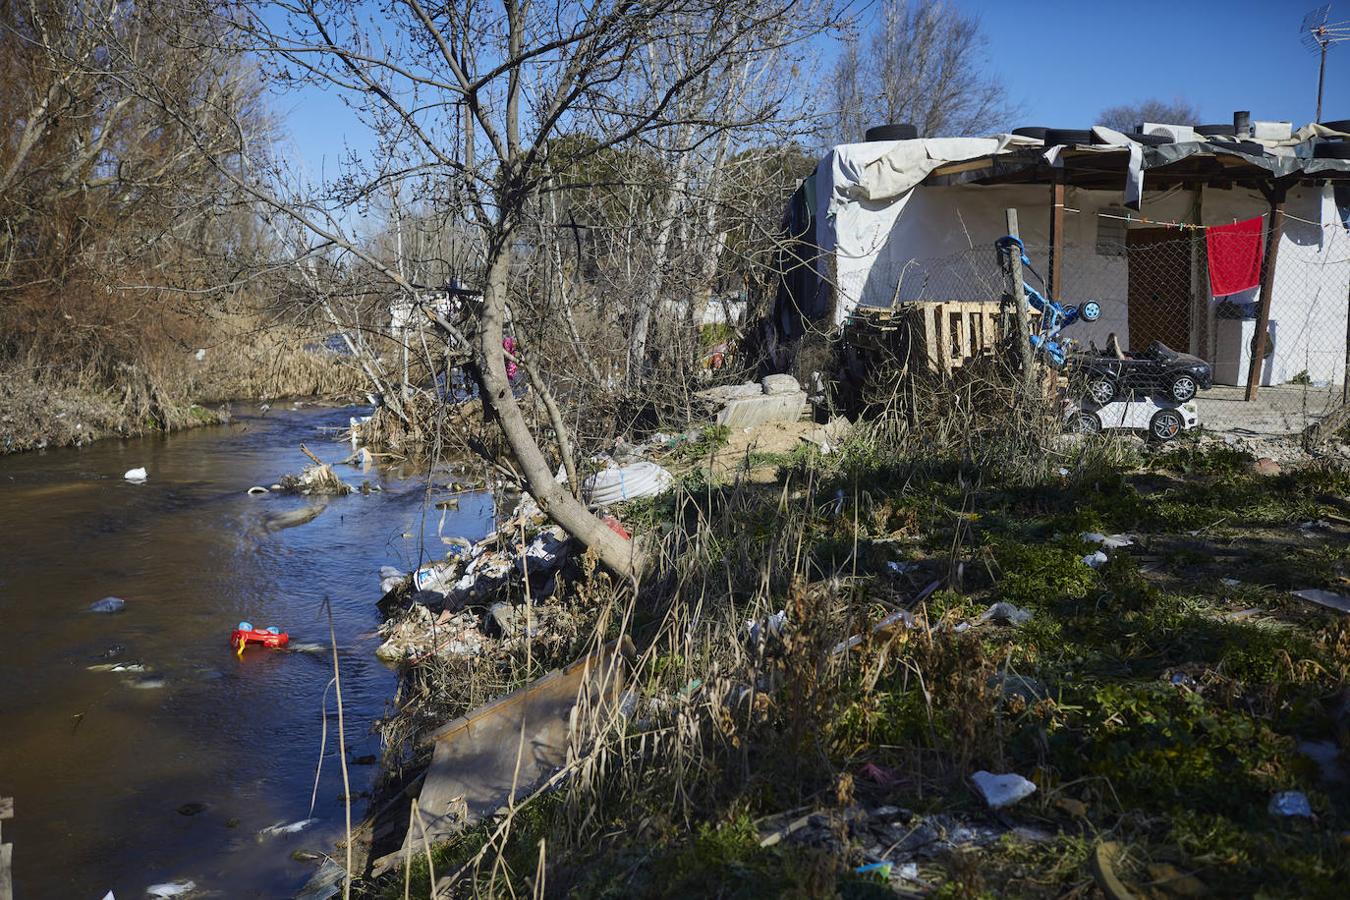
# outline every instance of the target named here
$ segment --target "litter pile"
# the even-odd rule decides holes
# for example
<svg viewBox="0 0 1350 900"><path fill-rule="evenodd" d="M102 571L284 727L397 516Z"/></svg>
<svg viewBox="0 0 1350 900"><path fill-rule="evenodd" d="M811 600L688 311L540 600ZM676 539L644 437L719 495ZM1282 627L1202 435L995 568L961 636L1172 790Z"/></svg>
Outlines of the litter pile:
<svg viewBox="0 0 1350 900"><path fill-rule="evenodd" d="M540 618L552 619L561 611L529 610L526 599L537 603L554 596L560 580L575 577L580 571L575 559L576 545L558 525L550 526L532 498L526 493L510 517L495 531L476 543L453 547L446 557L405 574L389 567L381 569L381 587L385 592L378 605L383 615L391 617L380 630L384 640L376 654L387 661L415 661L428 656L476 656L494 639L508 645L538 631Z"/></svg>
<svg viewBox="0 0 1350 900"><path fill-rule="evenodd" d="M306 495L346 495L353 489L341 479L330 466L324 463L302 444L299 448L314 464L305 468L299 475L286 475L279 479L280 488L285 491Z"/></svg>

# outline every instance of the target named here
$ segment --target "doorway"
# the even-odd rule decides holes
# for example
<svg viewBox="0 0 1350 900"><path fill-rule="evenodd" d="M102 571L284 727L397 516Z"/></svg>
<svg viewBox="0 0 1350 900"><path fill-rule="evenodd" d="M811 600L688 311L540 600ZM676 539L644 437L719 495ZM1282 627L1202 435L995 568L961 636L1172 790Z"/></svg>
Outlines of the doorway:
<svg viewBox="0 0 1350 900"><path fill-rule="evenodd" d="M1176 230L1167 228L1129 229L1126 236L1128 268L1128 321L1130 350L1140 351L1156 340L1175 350L1187 352L1190 348L1192 290L1191 285L1192 258L1191 239Z"/></svg>

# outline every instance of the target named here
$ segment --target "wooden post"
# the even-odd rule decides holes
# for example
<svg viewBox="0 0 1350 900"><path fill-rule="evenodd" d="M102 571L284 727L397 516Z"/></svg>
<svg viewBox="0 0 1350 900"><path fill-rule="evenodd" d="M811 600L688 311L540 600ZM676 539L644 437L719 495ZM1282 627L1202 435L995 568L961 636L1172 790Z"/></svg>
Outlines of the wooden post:
<svg viewBox="0 0 1350 900"><path fill-rule="evenodd" d="M1062 170L1057 170L1052 185L1052 204L1050 226L1050 242L1047 292L1050 299L1057 300L1061 299L1062 289L1062 270L1064 235L1064 214L1066 189Z"/></svg>
<svg viewBox="0 0 1350 900"><path fill-rule="evenodd" d="M1279 246L1284 226L1284 204L1287 187L1282 184L1266 192L1271 207L1271 225L1264 257L1259 299L1259 307L1254 344L1251 357L1245 396L1246 401L1253 401L1257 397L1266 348L1273 288Z"/></svg>
<svg viewBox="0 0 1350 900"><path fill-rule="evenodd" d="M1017 327L1016 339L1020 344L1023 384L1029 396L1034 384L1034 363L1033 350L1029 340L1031 333L1029 309L1025 293L1020 252L1010 248L1009 255L1012 285L1011 289L1015 304ZM1006 212L1007 234L1015 238L1019 237L1018 215L1015 208L1008 208Z"/></svg>

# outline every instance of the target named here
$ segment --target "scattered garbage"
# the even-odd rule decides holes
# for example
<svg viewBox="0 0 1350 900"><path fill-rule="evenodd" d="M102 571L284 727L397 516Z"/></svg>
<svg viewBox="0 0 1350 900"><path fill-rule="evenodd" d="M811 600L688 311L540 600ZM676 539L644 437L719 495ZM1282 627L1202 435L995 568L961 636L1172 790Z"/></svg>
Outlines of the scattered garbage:
<svg viewBox="0 0 1350 900"><path fill-rule="evenodd" d="M124 479L133 483L142 483L146 481L148 477L148 471L143 467L129 469L124 475Z"/></svg>
<svg viewBox="0 0 1350 900"><path fill-rule="evenodd" d="M116 613L124 611L126 603L124 599L111 596L92 602L89 607L89 612L100 613Z"/></svg>
<svg viewBox="0 0 1350 900"><path fill-rule="evenodd" d="M298 833L318 822L318 818L308 818L290 823L278 823L260 830L257 834L261 837Z"/></svg>
<svg viewBox="0 0 1350 900"><path fill-rule="evenodd" d="M557 571L571 556L572 542L564 529L557 525L544 529L535 536L517 562L522 574L537 575L550 575Z"/></svg>
<svg viewBox="0 0 1350 900"><path fill-rule="evenodd" d="M105 663L92 665L87 667L88 671L102 672L106 671L111 672L124 673L128 672L137 673L144 671L145 667L140 663Z"/></svg>
<svg viewBox="0 0 1350 900"><path fill-rule="evenodd" d="M1098 544L1107 549L1117 549L1132 546L1134 542L1130 536L1122 534L1107 535L1095 532L1084 532L1079 536L1086 542Z"/></svg>
<svg viewBox="0 0 1350 900"><path fill-rule="evenodd" d="M1011 603L1001 601L993 604L976 618L976 623L982 624L988 622L998 625L1003 625L1016 627L1025 624L1033 617L1033 612L1021 608Z"/></svg>
<svg viewBox="0 0 1350 900"><path fill-rule="evenodd" d="M342 883L347 874L342 865L329 857L320 866L299 893L295 895L295 900L328 900L340 893Z"/></svg>
<svg viewBox="0 0 1350 900"><path fill-rule="evenodd" d="M194 358L198 361L204 361L206 358L207 352L205 348L201 348L196 350L194 354Z"/></svg>
<svg viewBox="0 0 1350 900"><path fill-rule="evenodd" d="M662 493L671 485L673 479L669 472L657 464L647 461L641 461L624 466L615 466L601 470L583 481L583 495L590 507L608 506L619 502Z"/></svg>
<svg viewBox="0 0 1350 900"><path fill-rule="evenodd" d="M379 631L385 640L376 650L376 656L391 663L433 655L444 656L469 656L479 654L485 642L485 637L479 628L477 617L469 613L453 615L446 612L439 617L425 606L414 604L403 617L386 622Z"/></svg>
<svg viewBox="0 0 1350 900"><path fill-rule="evenodd" d="M279 482L284 490L305 495L345 495L351 493L352 488L339 477L330 466L324 463L302 443L299 448L314 464L307 467L298 475L283 476Z"/></svg>
<svg viewBox="0 0 1350 900"><path fill-rule="evenodd" d="M911 562L889 561L886 564L886 568L889 573L896 576L901 576L910 574L917 571L922 567L917 563Z"/></svg>
<svg viewBox="0 0 1350 900"><path fill-rule="evenodd" d="M1344 613L1350 613L1350 598L1330 591L1319 589L1304 589L1291 592L1293 595L1300 598L1328 608L1334 609Z"/></svg>
<svg viewBox="0 0 1350 900"><path fill-rule="evenodd" d="M982 798L991 809L1001 809L1015 804L1028 797L1036 791L1036 785L1022 776L1015 774L996 775L987 771L981 770L972 775L971 779Z"/></svg>
<svg viewBox="0 0 1350 900"><path fill-rule="evenodd" d="M389 566L382 566L379 572L381 593L386 594L400 586L403 581L407 578L407 574L395 567Z"/></svg>
<svg viewBox="0 0 1350 900"><path fill-rule="evenodd" d="M1313 818L1313 813L1309 801L1304 792L1291 790L1276 793L1271 799L1268 805L1268 811L1270 815L1285 817L1296 817Z"/></svg>
<svg viewBox="0 0 1350 900"><path fill-rule="evenodd" d="M320 503L296 509L271 515L263 520L262 527L265 531L272 532L305 524L319 516L326 508L326 503Z"/></svg>
<svg viewBox="0 0 1350 900"><path fill-rule="evenodd" d="M270 649L278 649L286 647L289 641L289 635L275 627L270 627L263 629L256 629L250 622L241 621L231 634L231 646L241 658L247 645L251 643L258 644Z"/></svg>
<svg viewBox="0 0 1350 900"><path fill-rule="evenodd" d="M196 883L190 880L150 885L146 890L146 896L160 900L187 895L196 889Z"/></svg>
<svg viewBox="0 0 1350 900"><path fill-rule="evenodd" d="M269 488L262 486L256 485L249 488L247 491L248 495L256 496L269 493Z"/></svg>
<svg viewBox="0 0 1350 900"><path fill-rule="evenodd" d="M781 610L770 615L764 623L754 620L747 620L744 626L749 643L756 647L767 640L781 641L785 630L786 620L785 610Z"/></svg>
<svg viewBox="0 0 1350 900"><path fill-rule="evenodd" d="M1228 587L1236 587L1242 584L1242 583L1239 579L1226 577L1220 579L1222 584Z"/></svg>
<svg viewBox="0 0 1350 900"><path fill-rule="evenodd" d="M1081 561L1090 567L1096 569L1107 563L1109 558L1103 551L1099 550L1082 557Z"/></svg>

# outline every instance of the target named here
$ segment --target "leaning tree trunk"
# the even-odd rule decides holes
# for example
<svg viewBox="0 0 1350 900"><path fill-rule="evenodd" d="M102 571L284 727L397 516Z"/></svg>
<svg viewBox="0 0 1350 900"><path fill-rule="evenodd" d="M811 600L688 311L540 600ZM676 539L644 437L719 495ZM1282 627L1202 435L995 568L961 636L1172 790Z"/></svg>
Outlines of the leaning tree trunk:
<svg viewBox="0 0 1350 900"><path fill-rule="evenodd" d="M526 479L529 491L543 511L574 538L597 554L601 563L613 572L629 578L637 578L643 562L633 542L624 539L592 513L555 478L514 397L506 372L503 351L503 326L509 267L509 235L503 235L492 253L483 292L478 350L485 400L496 415L504 435Z"/></svg>

